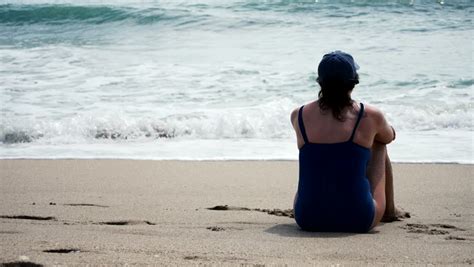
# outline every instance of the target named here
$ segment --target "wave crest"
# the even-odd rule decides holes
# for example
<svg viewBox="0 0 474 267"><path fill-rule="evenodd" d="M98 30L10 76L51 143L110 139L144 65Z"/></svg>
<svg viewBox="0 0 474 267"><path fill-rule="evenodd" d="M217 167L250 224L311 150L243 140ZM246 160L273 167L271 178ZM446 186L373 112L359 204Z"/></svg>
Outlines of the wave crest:
<svg viewBox="0 0 474 267"><path fill-rule="evenodd" d="M141 7L121 5L114 2L109 3L105 2L101 5L79 5L73 2L64 1L58 4L25 4L8 4L0 5L0 24L13 25L46 24L58 25L74 23L101 24L113 22L128 21L138 24L153 24L165 21L170 21L177 26L200 23L212 17L216 10L239 12L244 11L255 12L310 13L325 11L330 11L327 15L331 17L356 17L370 14L365 11L347 9L348 6L363 7L403 7L420 6L424 7L442 5L453 6L459 9L472 8L470 1L461 0L445 2L438 0L419 0L415 1L405 0L360 1L348 0L331 1L327 0L307 1L287 1L231 1L224 4L210 3L205 4L165 2ZM249 21L241 20L245 17L238 17L238 20L231 20L231 22L245 26L251 26L255 23L263 24L272 23L272 21ZM344 14L333 14L340 9L345 9ZM279 24L288 23L284 20L277 20ZM263 18L257 14L258 20ZM212 11L206 15L206 10Z"/></svg>
<svg viewBox="0 0 474 267"><path fill-rule="evenodd" d="M142 10L134 8L126 7L92 6L79 6L62 4L60 5L0 5L0 23L3 24L16 26L21 25L39 24L58 25L75 23L96 24L100 24L130 20L138 24L151 24L164 21L178 20L188 15L188 12L183 11L181 12L168 10L160 8L150 8ZM201 18L197 16L192 19Z"/></svg>
<svg viewBox="0 0 474 267"><path fill-rule="evenodd" d="M99 24L107 22L123 20L127 18L127 11L108 7L80 6L57 5L4 5L0 7L0 23L11 24L15 25L43 23L48 24L55 24L68 23L72 21L82 21Z"/></svg>
<svg viewBox="0 0 474 267"><path fill-rule="evenodd" d="M36 142L42 142L56 144L100 142L100 140L104 140L133 142L143 140L182 138L189 139L236 139L259 138L271 139L278 138L288 138L292 135L287 118L291 109L295 104L290 100L284 99L254 107L238 108L226 110L212 110L190 113L173 114L159 118L147 116L137 117L124 114L80 115L73 117L62 118L58 121L43 121L30 119L26 121L7 119L0 124L0 142L6 144Z"/></svg>

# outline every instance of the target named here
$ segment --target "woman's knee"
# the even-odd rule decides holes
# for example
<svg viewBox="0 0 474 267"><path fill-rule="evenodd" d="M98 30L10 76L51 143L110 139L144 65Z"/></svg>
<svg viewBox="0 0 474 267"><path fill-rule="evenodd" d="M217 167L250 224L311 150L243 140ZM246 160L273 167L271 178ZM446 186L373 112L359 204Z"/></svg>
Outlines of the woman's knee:
<svg viewBox="0 0 474 267"><path fill-rule="evenodd" d="M380 151L386 151L386 144L381 143L376 141L375 140L372 146L371 150Z"/></svg>

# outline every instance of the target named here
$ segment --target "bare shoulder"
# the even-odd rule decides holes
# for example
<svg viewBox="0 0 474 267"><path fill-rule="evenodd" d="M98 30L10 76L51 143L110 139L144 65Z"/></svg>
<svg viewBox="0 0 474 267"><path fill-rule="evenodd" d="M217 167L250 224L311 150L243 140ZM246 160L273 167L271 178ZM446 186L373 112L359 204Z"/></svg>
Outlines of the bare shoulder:
<svg viewBox="0 0 474 267"><path fill-rule="evenodd" d="M291 113L290 119L293 124L295 124L296 123L298 119L298 115L301 108L304 107L304 110L310 110L314 109L315 105L317 105L317 101L313 101L313 102L308 103L302 106L295 108Z"/></svg>
<svg viewBox="0 0 474 267"><path fill-rule="evenodd" d="M384 144L388 144L392 142L395 138L395 131L391 125L387 121L382 111L374 106L367 105L367 115L370 119L370 122L376 130L375 140Z"/></svg>
<svg viewBox="0 0 474 267"><path fill-rule="evenodd" d="M291 113L290 118L291 123L293 127L295 130L296 132L297 130L297 124L299 108L295 108Z"/></svg>
<svg viewBox="0 0 474 267"><path fill-rule="evenodd" d="M364 108L366 116L375 121L375 122L379 122L384 121L384 115L382 111L378 108L372 105L366 104L364 104Z"/></svg>
<svg viewBox="0 0 474 267"><path fill-rule="evenodd" d="M295 108L291 113L290 118L291 122L294 123L297 118L299 110L299 108Z"/></svg>

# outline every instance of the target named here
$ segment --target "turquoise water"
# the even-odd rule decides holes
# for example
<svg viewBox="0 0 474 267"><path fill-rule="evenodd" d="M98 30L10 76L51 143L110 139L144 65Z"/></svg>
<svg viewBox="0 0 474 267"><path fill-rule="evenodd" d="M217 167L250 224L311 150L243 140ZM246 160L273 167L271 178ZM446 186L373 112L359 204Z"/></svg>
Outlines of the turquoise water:
<svg viewBox="0 0 474 267"><path fill-rule="evenodd" d="M99 158L174 159L297 159L297 151L289 117L291 110L315 98L319 89L315 82L317 65L323 54L335 50L351 52L360 66L360 83L354 91L354 99L380 107L397 130L399 139L389 147L393 160L413 162L473 162L473 34L472 20L474 7L471 1L209 1L55 1L51 4L46 1L0 1L0 158Z"/></svg>

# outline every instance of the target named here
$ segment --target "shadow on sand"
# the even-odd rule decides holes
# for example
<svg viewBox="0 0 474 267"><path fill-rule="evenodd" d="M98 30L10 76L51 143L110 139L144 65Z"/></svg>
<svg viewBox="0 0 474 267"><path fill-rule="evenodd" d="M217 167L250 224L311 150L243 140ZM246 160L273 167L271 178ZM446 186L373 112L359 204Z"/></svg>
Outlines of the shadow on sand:
<svg viewBox="0 0 474 267"><path fill-rule="evenodd" d="M301 230L297 224L293 223L294 224L278 224L271 227L265 230L265 232L282 236L287 237L315 238L338 238L351 236L356 235L360 235L361 233L357 233L335 232L312 232ZM367 233L362 233L363 234L374 234L378 232L373 230Z"/></svg>

